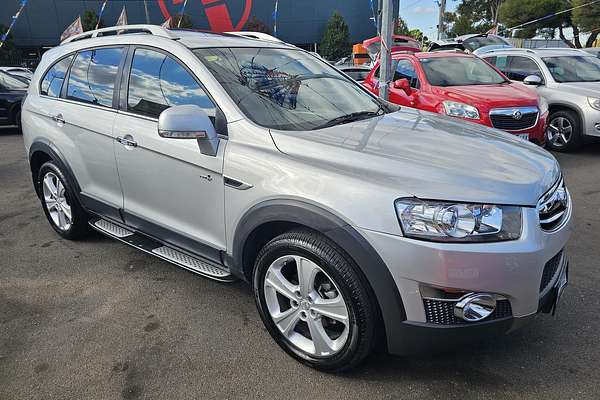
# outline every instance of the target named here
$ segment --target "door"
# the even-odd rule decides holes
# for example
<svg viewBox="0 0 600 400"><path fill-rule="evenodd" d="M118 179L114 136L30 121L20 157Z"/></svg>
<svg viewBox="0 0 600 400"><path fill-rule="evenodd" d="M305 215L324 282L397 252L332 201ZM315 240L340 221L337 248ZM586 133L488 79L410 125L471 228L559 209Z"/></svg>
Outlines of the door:
<svg viewBox="0 0 600 400"><path fill-rule="evenodd" d="M53 138L70 165L81 188L81 200L87 208L117 219L121 218L118 211L122 204L122 193L117 173L112 132L116 114L115 90L126 52L124 47L104 47L80 51L76 56L68 73L66 84L62 88L61 99L56 105L53 117L56 126L60 133Z"/></svg>
<svg viewBox="0 0 600 400"><path fill-rule="evenodd" d="M392 82L401 79L407 79L413 92L409 95L404 90L400 89L394 88L393 83L390 87L389 96L389 100L393 103L410 107L416 107L416 100L418 96L417 90L421 87L415 67L412 61L407 59L399 59L392 64L394 71L394 76Z"/></svg>
<svg viewBox="0 0 600 400"><path fill-rule="evenodd" d="M124 217L127 224L155 237L213 259L219 256L214 249L225 250L223 160L226 140L221 138L216 156L202 155L195 140L161 138L158 133L157 120L161 112L171 106L193 104L202 107L211 118L215 116L216 108L194 75L173 56L157 49L138 47L134 52L121 92L121 111L117 116L113 135L121 141L116 143L116 159L124 196Z"/></svg>

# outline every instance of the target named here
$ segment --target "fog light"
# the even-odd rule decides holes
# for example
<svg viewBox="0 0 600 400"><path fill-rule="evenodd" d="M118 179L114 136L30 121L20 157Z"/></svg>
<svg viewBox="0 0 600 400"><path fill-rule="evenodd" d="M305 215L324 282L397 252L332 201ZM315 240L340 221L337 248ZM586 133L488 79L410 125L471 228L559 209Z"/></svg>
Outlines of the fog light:
<svg viewBox="0 0 600 400"><path fill-rule="evenodd" d="M477 322L483 320L493 313L496 307L496 300L494 296L489 294L475 293L471 293L462 297L456 304L454 308L454 312L455 316L469 322Z"/></svg>

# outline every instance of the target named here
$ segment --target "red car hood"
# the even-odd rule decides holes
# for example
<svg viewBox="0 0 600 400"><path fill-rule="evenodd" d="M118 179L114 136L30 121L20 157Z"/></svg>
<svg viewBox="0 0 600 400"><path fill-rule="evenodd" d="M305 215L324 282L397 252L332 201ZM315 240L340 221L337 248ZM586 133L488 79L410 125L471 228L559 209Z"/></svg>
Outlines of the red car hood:
<svg viewBox="0 0 600 400"><path fill-rule="evenodd" d="M510 84L477 85L442 87L435 87L434 91L437 95L442 96L449 100L460 102L475 106L482 111L488 110L492 108L522 106L538 106L538 97L536 92L522 84L518 83L512 83Z"/></svg>

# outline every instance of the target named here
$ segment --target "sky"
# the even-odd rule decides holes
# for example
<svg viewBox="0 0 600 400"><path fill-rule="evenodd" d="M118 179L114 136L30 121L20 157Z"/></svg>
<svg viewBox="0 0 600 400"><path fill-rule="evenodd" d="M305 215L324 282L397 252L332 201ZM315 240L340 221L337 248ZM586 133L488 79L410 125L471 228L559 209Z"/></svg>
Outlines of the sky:
<svg viewBox="0 0 600 400"><path fill-rule="evenodd" d="M400 0L399 13L400 15L408 25L409 29L413 29L417 28L424 32L426 36L432 39L436 37L437 31L437 25L439 13L439 8L437 2L430 0ZM452 11L458 6L458 1L454 0L447 0L446 9L448 11Z"/></svg>

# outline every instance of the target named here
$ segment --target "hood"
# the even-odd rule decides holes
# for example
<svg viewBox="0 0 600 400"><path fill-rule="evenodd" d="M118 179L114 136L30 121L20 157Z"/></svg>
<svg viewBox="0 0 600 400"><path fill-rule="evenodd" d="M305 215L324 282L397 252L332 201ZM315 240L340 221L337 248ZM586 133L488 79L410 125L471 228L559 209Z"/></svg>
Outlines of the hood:
<svg viewBox="0 0 600 400"><path fill-rule="evenodd" d="M508 84L478 85L440 87L435 87L434 92L439 95L445 97L450 100L461 102L476 106L481 111L487 111L492 108L505 107L528 106L538 106L538 96L535 91L520 83L512 83Z"/></svg>
<svg viewBox="0 0 600 400"><path fill-rule="evenodd" d="M360 180L366 180L394 193L399 197L412 196L428 199L534 206L540 197L558 178L560 172L558 164L551 154L531 143L523 141L501 131L414 109L404 109L395 113L356 122L313 131L271 131L274 142L280 151L311 165L332 169Z"/></svg>
<svg viewBox="0 0 600 400"><path fill-rule="evenodd" d="M600 82L571 82L567 83L560 83L559 86L560 89L572 94L598 98L600 97Z"/></svg>

